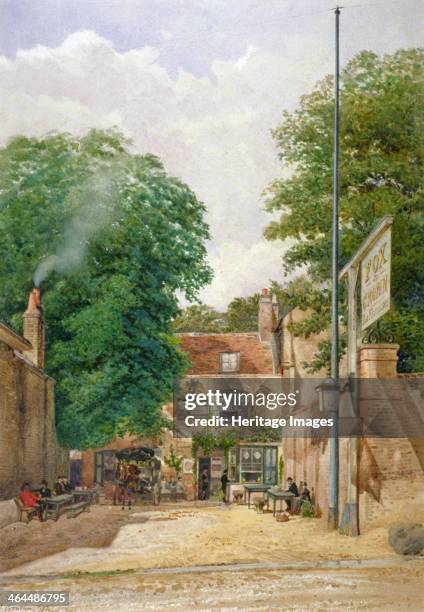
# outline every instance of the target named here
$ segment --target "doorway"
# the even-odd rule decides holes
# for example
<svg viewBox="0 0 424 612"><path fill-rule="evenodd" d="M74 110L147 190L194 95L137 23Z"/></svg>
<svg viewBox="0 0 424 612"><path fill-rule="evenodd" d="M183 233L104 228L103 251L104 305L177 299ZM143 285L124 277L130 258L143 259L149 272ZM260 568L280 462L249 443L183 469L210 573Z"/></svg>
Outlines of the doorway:
<svg viewBox="0 0 424 612"><path fill-rule="evenodd" d="M82 459L70 459L70 484L72 488L79 487L82 485Z"/></svg>

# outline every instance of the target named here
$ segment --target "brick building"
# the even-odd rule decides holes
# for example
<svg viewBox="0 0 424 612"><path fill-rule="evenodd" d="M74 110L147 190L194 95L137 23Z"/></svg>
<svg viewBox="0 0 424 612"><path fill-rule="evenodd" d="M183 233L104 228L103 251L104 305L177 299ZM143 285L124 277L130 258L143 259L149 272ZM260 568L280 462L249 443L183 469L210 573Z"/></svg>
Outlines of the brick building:
<svg viewBox="0 0 424 612"><path fill-rule="evenodd" d="M27 481L35 485L44 477L51 484L66 467L65 455L57 445L55 430L54 381L44 373L44 322L39 290L35 289L30 293L27 311L24 315L24 333L22 338L5 325L0 322L0 499L6 499L16 495L22 482Z"/></svg>
<svg viewBox="0 0 424 612"><path fill-rule="evenodd" d="M191 368L187 375L198 378L207 377L249 378L261 376L280 376L280 361L278 347L274 332L278 322L278 307L265 288L260 298L258 316L258 332L210 334L196 333L179 334L182 349L190 358ZM228 463L229 478L232 483L229 490L230 500L235 491L243 489L242 483L251 482L276 484L278 477L278 461L282 446L277 442L250 443L241 441L234 447L229 450ZM220 488L220 480L225 464L224 450L214 449L205 455L200 448L197 458L197 475L206 469L209 474L211 492Z"/></svg>
<svg viewBox="0 0 424 612"><path fill-rule="evenodd" d="M265 289L259 301L258 332L234 333L184 333L178 334L182 349L188 356L191 366L186 376L206 377L211 376L229 377L266 376L280 375L280 362L278 342L274 333L278 320L278 309L275 301ZM165 431L161 440L143 439L128 437L116 439L106 447L87 451L79 454L74 459L81 468L81 485L90 486L96 483L104 484L113 479L115 451L132 446L151 446L161 458L169 456L171 444L176 454L184 457L182 479L182 483L186 496L190 499L197 496L195 474L206 468L210 472L211 492L218 488L224 465L224 452L219 450L212 451L205 456L202 452L198 453L196 463L193 467L192 448L191 438L174 438L171 432ZM277 480L278 460L281 444L248 444L242 443L230 451L230 476L233 481L248 480L258 482L266 479L273 483ZM172 472L163 461L162 471L166 479ZM172 418L172 404L163 408Z"/></svg>

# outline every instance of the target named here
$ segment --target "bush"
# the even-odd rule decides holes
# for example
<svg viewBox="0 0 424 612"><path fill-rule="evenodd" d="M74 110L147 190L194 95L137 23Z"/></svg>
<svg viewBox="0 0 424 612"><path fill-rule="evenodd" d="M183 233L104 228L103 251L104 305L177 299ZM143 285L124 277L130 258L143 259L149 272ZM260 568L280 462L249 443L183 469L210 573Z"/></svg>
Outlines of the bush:
<svg viewBox="0 0 424 612"><path fill-rule="evenodd" d="M303 519L304 518L312 518L314 515L313 507L310 501L306 500L303 500L300 507L300 513Z"/></svg>

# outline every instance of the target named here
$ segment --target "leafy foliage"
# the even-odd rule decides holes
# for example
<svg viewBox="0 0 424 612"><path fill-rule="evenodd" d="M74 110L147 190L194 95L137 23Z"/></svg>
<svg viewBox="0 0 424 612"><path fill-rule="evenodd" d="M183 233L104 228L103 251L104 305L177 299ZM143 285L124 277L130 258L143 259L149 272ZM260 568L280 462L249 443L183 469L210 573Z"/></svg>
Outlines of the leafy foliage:
<svg viewBox="0 0 424 612"><path fill-rule="evenodd" d="M230 332L248 332L257 331L258 327L258 313L260 293L256 293L251 296L244 298L234 298L230 303L227 310L227 323L226 330Z"/></svg>
<svg viewBox="0 0 424 612"><path fill-rule="evenodd" d="M423 144L424 122L424 49L400 50L382 58L370 52L359 53L343 70L341 78L341 139L340 186L341 264L346 263L380 218L387 214L394 215L392 269L392 309L385 318L395 339L401 346L401 370L424 370L424 151ZM295 239L294 245L284 254L285 269L289 271L307 269L309 280L297 288L297 303L304 308L312 307L315 313L296 332L305 335L327 328L329 320L329 281L331 266L332 125L333 103L332 78L327 77L318 84L312 93L303 97L299 109L292 113L284 113L282 124L273 132L284 168L290 171L290 177L275 181L269 186L266 206L269 212L280 212L280 218L268 225L265 236L269 239ZM327 360L322 352L315 367L321 365Z"/></svg>
<svg viewBox="0 0 424 612"><path fill-rule="evenodd" d="M193 304L181 310L173 322L173 328L175 332L182 333L192 332L209 333L219 333L225 330L225 316L221 314L211 307L204 304Z"/></svg>
<svg viewBox="0 0 424 612"><path fill-rule="evenodd" d="M165 463L171 468L174 469L176 477L179 477L182 471L183 467L183 463L184 457L176 454L172 445L171 445L170 449L169 456L164 458Z"/></svg>
<svg viewBox="0 0 424 612"><path fill-rule="evenodd" d="M301 503L300 510L300 514L302 518L313 518L314 516L314 510L311 502L307 500L303 500Z"/></svg>
<svg viewBox="0 0 424 612"><path fill-rule="evenodd" d="M191 305L182 310L173 323L173 329L177 332L224 333L233 332L246 332L257 331L258 327L258 316L259 294L255 294L245 298L234 298L230 303L226 312L220 313L208 305L202 304L197 304Z"/></svg>
<svg viewBox="0 0 424 612"><path fill-rule="evenodd" d="M205 208L185 184L167 175L159 159L150 155L139 156L130 153L127 142L119 133L94 130L81 139L65 134L51 134L42 139L15 137L0 153L0 278L0 312L5 321L19 329L33 275L40 263L46 277L42 284L47 330L47 370L56 380L56 412L58 432L62 443L75 448L99 446L126 432L142 435L156 433L164 423L160 407L169 399L175 380L181 376L187 364L172 333L171 322L178 312L176 293L181 292L190 300L195 299L199 289L211 279L211 272L205 261L208 229L203 219Z"/></svg>

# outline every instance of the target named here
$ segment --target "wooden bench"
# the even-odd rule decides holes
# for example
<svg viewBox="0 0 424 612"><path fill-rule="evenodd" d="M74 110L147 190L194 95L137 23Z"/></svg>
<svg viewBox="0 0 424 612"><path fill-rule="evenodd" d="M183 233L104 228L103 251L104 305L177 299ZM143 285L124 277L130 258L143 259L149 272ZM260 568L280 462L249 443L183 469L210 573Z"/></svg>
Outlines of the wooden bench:
<svg viewBox="0 0 424 612"><path fill-rule="evenodd" d="M90 512L90 505L91 505L90 501L85 500L87 501L82 501L71 505L66 508L65 511L68 519L69 518L74 518L83 512Z"/></svg>
<svg viewBox="0 0 424 612"><path fill-rule="evenodd" d="M17 506L20 513L19 521L27 523L33 518L38 516L38 509L34 507L25 507L25 506L21 498L18 496L14 498L14 501Z"/></svg>

